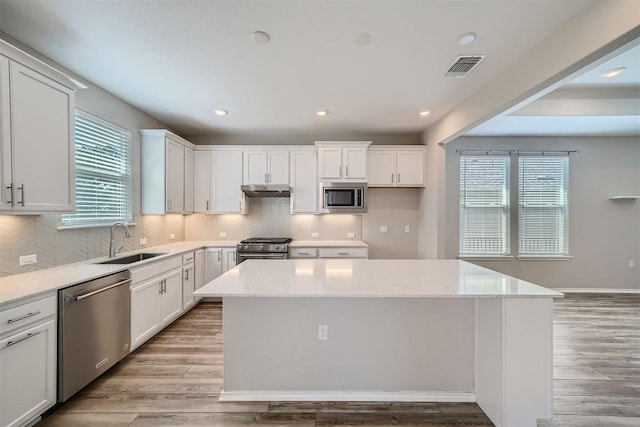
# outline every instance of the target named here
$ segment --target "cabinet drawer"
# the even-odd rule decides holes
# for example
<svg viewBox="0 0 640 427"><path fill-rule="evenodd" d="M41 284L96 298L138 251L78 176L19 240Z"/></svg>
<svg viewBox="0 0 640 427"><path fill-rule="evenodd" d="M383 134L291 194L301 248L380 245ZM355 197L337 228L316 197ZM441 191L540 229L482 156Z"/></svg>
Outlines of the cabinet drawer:
<svg viewBox="0 0 640 427"><path fill-rule="evenodd" d="M318 252L317 248L291 248L290 251L290 258L316 258L317 256L317 252Z"/></svg>
<svg viewBox="0 0 640 427"><path fill-rule="evenodd" d="M195 258L194 256L194 252L189 252L191 253L184 254L182 257L182 261L183 265L193 263Z"/></svg>
<svg viewBox="0 0 640 427"><path fill-rule="evenodd" d="M0 336L11 331L40 320L56 313L57 301L57 295L55 294L48 297L40 299L11 308L4 310L0 312Z"/></svg>
<svg viewBox="0 0 640 427"><path fill-rule="evenodd" d="M368 248L319 248L319 257L322 258L368 258Z"/></svg>
<svg viewBox="0 0 640 427"><path fill-rule="evenodd" d="M130 268L129 270L131 274L132 283L132 287L141 282L179 267L182 267L182 256L177 256L163 260L139 267Z"/></svg>

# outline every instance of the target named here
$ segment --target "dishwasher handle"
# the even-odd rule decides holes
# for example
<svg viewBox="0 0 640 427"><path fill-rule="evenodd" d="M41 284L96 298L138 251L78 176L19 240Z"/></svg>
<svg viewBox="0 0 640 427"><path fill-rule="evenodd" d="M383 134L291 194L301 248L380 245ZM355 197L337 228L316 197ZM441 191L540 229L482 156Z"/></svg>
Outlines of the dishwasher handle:
<svg viewBox="0 0 640 427"><path fill-rule="evenodd" d="M76 302L111 289L122 285L130 283L133 279L126 279L109 286L104 287L94 291L72 297L72 300Z"/></svg>

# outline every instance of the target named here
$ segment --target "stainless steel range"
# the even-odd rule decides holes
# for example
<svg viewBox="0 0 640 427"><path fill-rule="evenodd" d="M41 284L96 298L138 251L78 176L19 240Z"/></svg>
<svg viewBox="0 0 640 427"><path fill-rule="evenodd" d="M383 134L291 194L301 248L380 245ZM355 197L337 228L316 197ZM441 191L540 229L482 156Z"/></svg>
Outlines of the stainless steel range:
<svg viewBox="0 0 640 427"><path fill-rule="evenodd" d="M237 246L238 264L249 259L287 259L289 251L288 244L293 239L289 238L250 238L239 242L241 243Z"/></svg>

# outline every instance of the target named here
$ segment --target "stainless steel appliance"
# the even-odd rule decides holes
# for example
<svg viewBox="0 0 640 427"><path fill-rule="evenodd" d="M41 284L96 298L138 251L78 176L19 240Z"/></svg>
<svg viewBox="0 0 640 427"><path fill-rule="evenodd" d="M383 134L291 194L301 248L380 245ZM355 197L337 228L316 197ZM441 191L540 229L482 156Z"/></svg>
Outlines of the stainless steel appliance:
<svg viewBox="0 0 640 427"><path fill-rule="evenodd" d="M293 239L289 238L252 238L241 241L237 248L238 264L249 259L288 259L288 244Z"/></svg>
<svg viewBox="0 0 640 427"><path fill-rule="evenodd" d="M367 212L367 204L368 186L366 182L350 183L352 182L330 182L322 184L322 213L342 213L359 214Z"/></svg>
<svg viewBox="0 0 640 427"><path fill-rule="evenodd" d="M64 402L123 358L129 354L130 338L130 276L128 271L124 271L67 288L58 291L59 320L58 325L58 402Z"/></svg>
<svg viewBox="0 0 640 427"><path fill-rule="evenodd" d="M255 185L242 185L241 190L249 197L290 197L290 189L289 185L270 184L260 185Z"/></svg>

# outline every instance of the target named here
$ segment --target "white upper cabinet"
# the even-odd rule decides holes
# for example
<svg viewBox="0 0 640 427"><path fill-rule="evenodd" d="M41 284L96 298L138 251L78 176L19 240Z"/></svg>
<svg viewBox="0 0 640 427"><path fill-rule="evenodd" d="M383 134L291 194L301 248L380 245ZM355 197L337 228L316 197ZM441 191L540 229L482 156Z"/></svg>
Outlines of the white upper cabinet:
<svg viewBox="0 0 640 427"><path fill-rule="evenodd" d="M211 213L240 214L246 213L246 202L244 194L241 190L243 175L243 151L229 151L221 150L219 151L212 151L212 177L213 201Z"/></svg>
<svg viewBox="0 0 640 427"><path fill-rule="evenodd" d="M316 141L315 145L318 147L318 176L320 180L341 181L367 181L367 156L368 146L372 143L369 141Z"/></svg>
<svg viewBox="0 0 640 427"><path fill-rule="evenodd" d="M368 170L369 178L368 183L369 187L424 187L426 182L426 147L416 146L374 146L369 149L368 156Z"/></svg>
<svg viewBox="0 0 640 427"><path fill-rule="evenodd" d="M193 151L193 144L166 130L155 129L141 130L142 166L142 214L182 213L193 212L193 206L185 206L185 200L189 205L193 205L193 168L187 162L188 158L193 159L192 152L187 155L186 150Z"/></svg>
<svg viewBox="0 0 640 427"><path fill-rule="evenodd" d="M74 121L75 107L75 88L67 77L8 44L0 39L0 191L1 197L0 210L7 213L72 212L75 207Z"/></svg>
<svg viewBox="0 0 640 427"><path fill-rule="evenodd" d="M244 161L244 169L243 184L280 184L289 185L289 151L262 151L246 150L243 155Z"/></svg>
<svg viewBox="0 0 640 427"><path fill-rule="evenodd" d="M194 150L186 146L184 149L184 213L194 213Z"/></svg>
<svg viewBox="0 0 640 427"><path fill-rule="evenodd" d="M317 194L318 190L317 169L317 154L315 150L306 150L304 151L293 151L290 153L291 187L291 194L290 198L291 206L291 213L296 214L315 214L318 210L318 201Z"/></svg>
<svg viewBox="0 0 640 427"><path fill-rule="evenodd" d="M196 151L194 154L194 212L199 213L210 213L212 196L211 191L211 152L207 151Z"/></svg>

